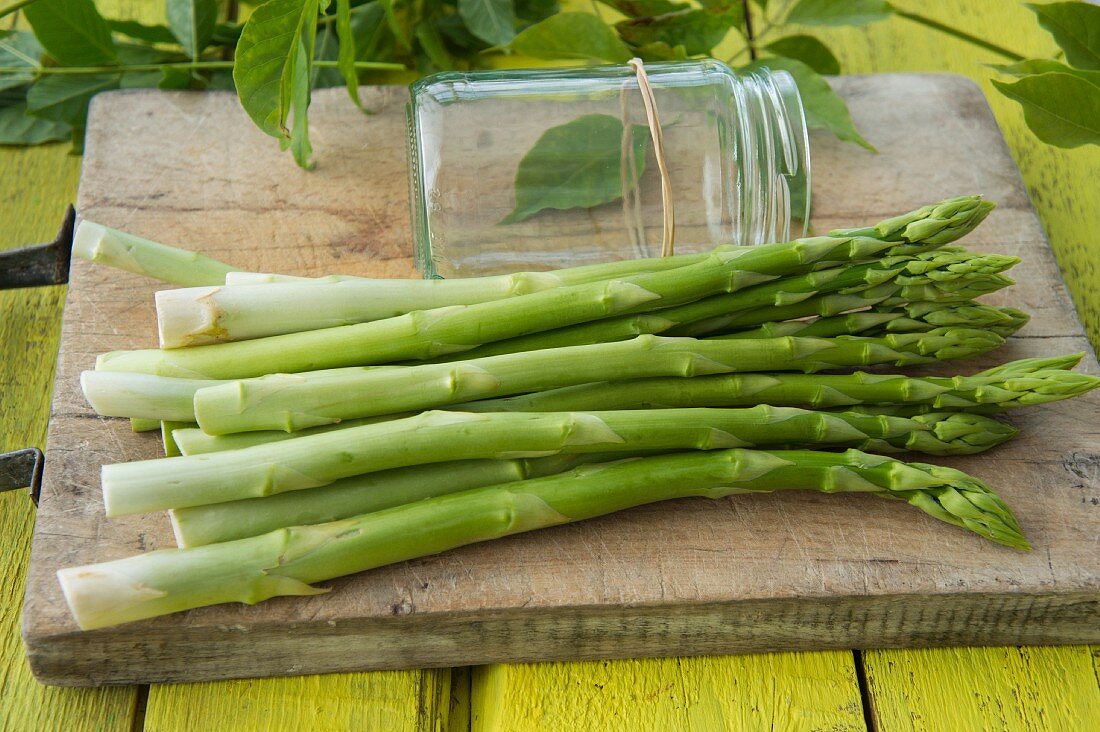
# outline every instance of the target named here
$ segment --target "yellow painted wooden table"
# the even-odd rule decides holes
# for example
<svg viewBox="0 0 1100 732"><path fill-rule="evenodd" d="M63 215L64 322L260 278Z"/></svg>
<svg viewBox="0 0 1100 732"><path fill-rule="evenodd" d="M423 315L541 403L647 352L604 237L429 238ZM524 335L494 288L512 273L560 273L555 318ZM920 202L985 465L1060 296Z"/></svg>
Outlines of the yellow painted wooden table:
<svg viewBox="0 0 1100 732"><path fill-rule="evenodd" d="M29 674L19 636L19 611L34 512L25 494L0 494L0 725L0 730L395 730L818 729L841 730L1100 730L1100 648L1075 647L795 653L729 657L490 666L468 669L368 673L166 686L78 690L40 687ZM899 18L860 29L825 30L846 72L951 71L975 78L988 95L1047 232L1094 346L1100 345L1100 271L1095 264L1100 205L1100 149L1061 151L1038 143L1025 128L1019 108L993 92L983 63L1000 61L992 55ZM64 293L63 287L0 292L0 451L43 444ZM0 148L0 246L49 239L65 203L75 199L79 162L62 144L29 150ZM929 15L1030 56L1051 55L1054 46L1026 9L1012 0L943 0L934 4L900 0L894 5ZM153 21L162 4L130 0L98 3L107 14Z"/></svg>

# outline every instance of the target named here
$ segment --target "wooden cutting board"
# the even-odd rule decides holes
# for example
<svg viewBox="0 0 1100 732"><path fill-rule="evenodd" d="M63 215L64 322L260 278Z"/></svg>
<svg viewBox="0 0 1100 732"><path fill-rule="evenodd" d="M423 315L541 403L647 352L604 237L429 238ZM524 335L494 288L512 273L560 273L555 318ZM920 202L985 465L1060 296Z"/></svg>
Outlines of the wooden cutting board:
<svg viewBox="0 0 1100 732"><path fill-rule="evenodd" d="M54 575L57 569L174 545L165 515L104 519L98 483L101 464L158 456L158 438L131 433L127 422L96 417L79 394L78 375L102 351L155 345L151 280L74 261L65 313L47 450L47 465L26 590L24 636L31 666L40 681L68 685L152 682L535 660L730 653L790 649L1100 642L1100 394L1012 415L1024 433L1015 442L980 456L943 461L986 479L1014 507L1034 550L1015 552L934 520L907 506L867 496L800 494L738 496L721 501L683 500L467 548L333 581L331 594L306 598L278 598L257 606L225 605L84 634L72 622ZM97 96L90 119L78 207L84 217L255 269L309 275L337 272L412 277L404 151L404 89L379 87L365 95L375 115L361 116L338 89L317 93L312 113L317 170L303 173L247 120L230 94L115 92ZM1030 310L1034 320L996 354L956 367L967 373L1010 359L1087 350L1084 370L1099 371L1012 160L980 91L964 78L940 75L841 77L835 83L878 155L821 135L814 140L815 229L868 223L950 195L980 191L1000 206L966 242L971 248L1022 256L1016 286L988 300Z"/></svg>

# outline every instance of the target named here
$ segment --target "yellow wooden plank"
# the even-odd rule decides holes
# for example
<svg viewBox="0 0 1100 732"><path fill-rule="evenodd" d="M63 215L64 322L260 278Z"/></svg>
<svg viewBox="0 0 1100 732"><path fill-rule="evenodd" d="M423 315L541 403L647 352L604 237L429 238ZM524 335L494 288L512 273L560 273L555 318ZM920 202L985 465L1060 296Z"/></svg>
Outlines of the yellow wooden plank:
<svg viewBox="0 0 1100 732"><path fill-rule="evenodd" d="M24 491L0 494L0 630L0 729L130 730L136 695L136 688L85 690L49 688L39 685L29 673L20 636L20 612L34 516L33 506ZM0 291L0 452L44 443L65 287L58 286ZM66 144L33 149L0 148L0 246L7 247L53 238L66 204L75 197L79 159L70 155Z"/></svg>
<svg viewBox="0 0 1100 732"><path fill-rule="evenodd" d="M385 730L389 732L445 730L450 701L449 686L450 670L444 669L415 672L384 672L328 675L155 686L150 688L144 727L146 732L191 732L195 730L231 730L235 732L329 732L342 732L348 730Z"/></svg>
<svg viewBox="0 0 1100 732"><path fill-rule="evenodd" d="M450 688L450 703L448 723L445 732L470 732L471 716L471 698L472 670L469 666L452 669Z"/></svg>
<svg viewBox="0 0 1100 732"><path fill-rule="evenodd" d="M944 649L900 652L867 652L864 657L876 721L880 730L926 732L945 730L1082 730L1100 730L1100 697L1088 646L1061 648Z"/></svg>
<svg viewBox="0 0 1100 732"><path fill-rule="evenodd" d="M850 652L820 652L672 659L657 659L535 664L500 664L474 668L471 703L473 732L518 732L541 730L599 731L612 729L691 730L752 730L763 729L806 730L865 730L861 702Z"/></svg>

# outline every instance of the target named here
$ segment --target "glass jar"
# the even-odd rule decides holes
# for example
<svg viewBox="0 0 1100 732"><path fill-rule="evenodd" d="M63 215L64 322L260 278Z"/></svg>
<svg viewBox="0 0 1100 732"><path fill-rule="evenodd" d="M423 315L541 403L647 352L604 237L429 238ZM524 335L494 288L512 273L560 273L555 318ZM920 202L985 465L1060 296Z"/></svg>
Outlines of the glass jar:
<svg viewBox="0 0 1100 732"><path fill-rule="evenodd" d="M521 270L538 270L661 255L663 222L661 178L636 72L629 66L437 73L413 84L407 113L412 224L417 264L426 277L463 277ZM676 226L675 253L703 251L720 244L751 245L783 240L804 234L809 209L810 169L806 123L797 87L787 72L758 71L741 77L713 59L645 65L662 130Z"/></svg>

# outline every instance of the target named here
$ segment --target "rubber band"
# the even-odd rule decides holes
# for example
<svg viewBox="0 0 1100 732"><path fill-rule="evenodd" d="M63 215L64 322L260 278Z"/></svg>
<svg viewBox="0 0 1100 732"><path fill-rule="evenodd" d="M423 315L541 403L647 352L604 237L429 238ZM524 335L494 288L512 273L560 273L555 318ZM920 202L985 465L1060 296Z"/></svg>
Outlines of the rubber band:
<svg viewBox="0 0 1100 732"><path fill-rule="evenodd" d="M656 159L661 178L661 185L663 216L662 245L661 256L670 256L674 254L675 231L675 217L671 183L664 149L663 134L652 88L642 62L641 58L634 58L627 62L635 73L645 110Z"/></svg>

